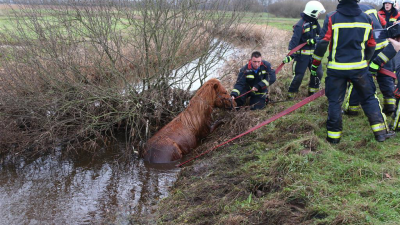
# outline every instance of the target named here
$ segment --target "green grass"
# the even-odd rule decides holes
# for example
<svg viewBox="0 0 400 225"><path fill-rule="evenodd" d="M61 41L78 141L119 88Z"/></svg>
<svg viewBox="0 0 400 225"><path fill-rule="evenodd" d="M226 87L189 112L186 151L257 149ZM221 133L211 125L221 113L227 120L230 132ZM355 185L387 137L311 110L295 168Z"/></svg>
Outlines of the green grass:
<svg viewBox="0 0 400 225"><path fill-rule="evenodd" d="M256 24L260 25L265 24L284 30L292 30L294 24L296 24L299 19L300 18L279 18L274 15L267 13L245 13L242 19L243 24L244 23L249 23Z"/></svg>
<svg viewBox="0 0 400 225"><path fill-rule="evenodd" d="M209 223L218 224L379 224L397 224L400 219L400 160L399 135L382 143L376 142L365 115L350 117L343 115L343 136L339 144L332 145L325 141L326 136L327 102L326 97L322 97L252 133L229 145L220 148L183 169L181 176L172 191L171 196L161 202L158 220L159 224L205 224ZM247 119L257 119L264 121L275 113L274 107L289 108L295 102L285 102L278 105L269 105L267 109L255 112ZM306 75L301 89L306 89L308 76ZM174 194L177 190L186 198ZM229 125L224 127L229 130ZM210 213L211 209L216 213Z"/></svg>
<svg viewBox="0 0 400 225"><path fill-rule="evenodd" d="M400 172L399 162L400 158L399 137L392 138L383 143L376 142L365 116L350 117L344 116L344 128L343 137L339 145L331 145L325 141L326 133L325 123L327 106L326 98L322 97L306 106L243 138L240 144L234 144L223 148L185 168L170 197L162 201L161 214L171 209L171 203L175 203L187 212L183 216L178 210L167 217L161 215L158 222L168 224L182 224L186 222L200 224L215 220L217 224L231 223L237 220L245 224L259 223L264 224L299 224L308 221L304 224L396 224L400 219L400 183L398 179ZM214 215L203 211L205 208L216 210ZM184 194L185 198L174 194L177 190ZM195 198L203 199L200 205L196 203Z"/></svg>
<svg viewBox="0 0 400 225"><path fill-rule="evenodd" d="M343 115L343 136L339 144L332 145L326 142L327 97L322 97L297 110L249 134L230 145L224 146L183 169L182 174L172 192L170 197L161 202L158 220L159 224L184 224L188 222L195 224L206 224L211 222L215 224L363 224L397 224L400 219L400 169L399 165L400 161L399 135L382 143L376 142L365 115L350 117ZM267 109L252 113L247 120L256 119L263 121L277 113L274 107L289 108L295 102L285 102L278 105L270 104ZM306 75L300 90L306 90L309 75ZM178 190L187 197L183 199L173 193ZM175 205L179 209L165 216ZM209 213L203 209L213 209L215 213ZM204 199L200 203L196 202L197 198ZM388 116L389 125L393 120ZM326 56L322 62L326 64ZM382 97L378 89L378 97ZM187 213L182 214L181 209Z"/></svg>

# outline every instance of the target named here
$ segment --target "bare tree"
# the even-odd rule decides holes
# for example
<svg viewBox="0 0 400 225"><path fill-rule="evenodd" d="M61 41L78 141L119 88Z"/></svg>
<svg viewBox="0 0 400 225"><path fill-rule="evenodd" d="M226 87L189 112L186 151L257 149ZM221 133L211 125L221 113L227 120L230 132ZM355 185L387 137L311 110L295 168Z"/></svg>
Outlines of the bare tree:
<svg viewBox="0 0 400 225"><path fill-rule="evenodd" d="M228 47L223 42L228 30L233 30L240 21L242 14L240 10L227 11L227 7L231 7L227 1L211 0L74 0L61 1L53 0L41 2L27 0L15 5L10 5L10 20L15 20L15 26L2 29L0 34L3 42L1 63L4 69L0 85L0 119L3 126L0 139L5 151L19 152L28 149L43 150L43 146L53 146L64 144L71 149L76 149L77 145L96 146L97 140L108 140L117 129L124 129L133 143L137 144L146 140L149 134L158 129L184 108L186 101L191 97L189 91L195 82L202 82L211 74L204 72L223 56ZM192 67L185 66L192 61Z"/></svg>

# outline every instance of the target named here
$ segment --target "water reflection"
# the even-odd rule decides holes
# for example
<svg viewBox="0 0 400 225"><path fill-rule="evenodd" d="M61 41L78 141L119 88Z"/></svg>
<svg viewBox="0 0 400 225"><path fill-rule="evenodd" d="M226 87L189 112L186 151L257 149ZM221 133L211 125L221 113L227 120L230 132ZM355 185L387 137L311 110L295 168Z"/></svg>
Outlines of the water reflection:
<svg viewBox="0 0 400 225"><path fill-rule="evenodd" d="M94 157L80 157L76 159L62 160L57 155L42 157L31 162L22 159L17 165L0 167L0 224L100 224L106 221L121 224L129 224L129 215L141 215L145 217L151 215L158 200L168 195L168 189L175 181L179 169L174 166L151 167L137 158L123 163L116 159L118 151L104 150L101 155Z"/></svg>

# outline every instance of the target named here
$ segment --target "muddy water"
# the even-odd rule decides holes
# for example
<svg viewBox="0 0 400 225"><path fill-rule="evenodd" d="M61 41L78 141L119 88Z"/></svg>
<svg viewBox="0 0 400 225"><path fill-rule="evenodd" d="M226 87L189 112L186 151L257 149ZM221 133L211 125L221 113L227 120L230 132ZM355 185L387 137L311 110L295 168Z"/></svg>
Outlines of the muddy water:
<svg viewBox="0 0 400 225"><path fill-rule="evenodd" d="M149 221L158 201L168 195L168 188L175 182L179 169L172 165L163 165L156 167L152 167L146 164L141 160L134 157L130 160L122 160L118 154L122 149L113 149L103 150L100 154L94 157L79 156L75 159L62 159L59 148L54 156L45 156L31 161L21 160L15 165L10 166L0 165L0 224L103 224L107 222L119 224L128 224L133 222L131 215L139 216Z"/></svg>

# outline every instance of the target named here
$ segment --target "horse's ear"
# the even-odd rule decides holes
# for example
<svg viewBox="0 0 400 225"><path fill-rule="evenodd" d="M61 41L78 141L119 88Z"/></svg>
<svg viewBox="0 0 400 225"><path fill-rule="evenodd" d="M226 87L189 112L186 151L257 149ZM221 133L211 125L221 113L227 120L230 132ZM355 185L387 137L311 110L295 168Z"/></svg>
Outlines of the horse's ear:
<svg viewBox="0 0 400 225"><path fill-rule="evenodd" d="M217 90L219 89L219 87L218 83L215 83L214 85L214 89Z"/></svg>

